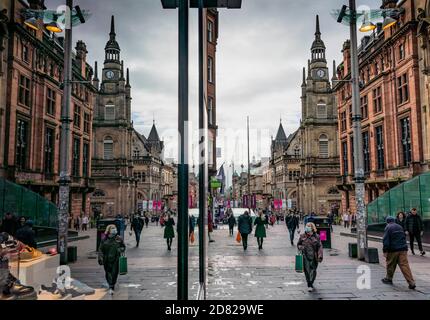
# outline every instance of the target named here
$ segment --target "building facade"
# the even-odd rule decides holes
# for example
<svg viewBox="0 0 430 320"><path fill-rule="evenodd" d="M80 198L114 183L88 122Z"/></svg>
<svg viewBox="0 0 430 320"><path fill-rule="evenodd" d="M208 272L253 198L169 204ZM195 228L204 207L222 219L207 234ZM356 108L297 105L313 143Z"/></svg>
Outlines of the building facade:
<svg viewBox="0 0 430 320"><path fill-rule="evenodd" d="M315 38L311 48L311 59L308 63L307 79L305 68L303 72L302 95L302 119L299 131L301 150L300 176L298 180L298 208L305 213L313 212L324 215L331 210L336 210L340 205L340 195L336 187L336 178L340 171L337 138L337 114L335 97L330 80L326 57L326 48L321 36L319 18L317 15Z"/></svg>
<svg viewBox="0 0 430 320"><path fill-rule="evenodd" d="M7 70L6 79L6 95L3 81L1 97L6 99L2 104L5 108L0 111L2 158L0 163L3 168L2 173L6 179L26 187L44 196L56 204L58 197L60 133L62 98L63 67L64 55L63 39L45 30L41 24L37 31L28 27L24 24L23 10L28 8L38 10L46 9L42 0L32 0L27 3L23 1L11 1L8 28L8 38L3 38L3 45L7 40L7 52L3 51L3 70ZM91 85L93 70L86 62L87 52L85 43L78 41L73 56L73 79L71 111L72 125L71 124L72 136L70 143L70 154L69 171L72 177L70 201L70 213L75 216L89 211L89 196L94 187L91 177L92 130L91 126L96 89ZM4 26L4 17L2 17L2 26Z"/></svg>
<svg viewBox="0 0 430 320"><path fill-rule="evenodd" d="M424 143L426 127L426 105L421 103L420 86L420 63L424 71L425 61L419 61L419 48L417 35L417 9L413 0L399 2L392 0L384 0L381 8L391 8L399 6L405 10L397 24L384 31L380 23L372 35L363 37L359 50L359 65L361 86L360 95L361 102L364 167L366 178L366 187L365 204L371 202L393 187L423 172L425 159L428 154L427 147ZM339 82L335 88L338 102L340 159L341 163L341 176L338 181L338 186L342 193L342 209L355 210L353 146L351 92L351 85L347 82ZM343 47L343 62L337 69L339 80L350 80L351 59L350 54L350 44L347 40Z"/></svg>

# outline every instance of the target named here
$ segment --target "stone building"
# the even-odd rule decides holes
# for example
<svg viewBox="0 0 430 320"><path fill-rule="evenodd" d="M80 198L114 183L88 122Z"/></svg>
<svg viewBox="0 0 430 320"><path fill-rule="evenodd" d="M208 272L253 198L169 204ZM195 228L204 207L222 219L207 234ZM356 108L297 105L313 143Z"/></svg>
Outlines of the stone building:
<svg viewBox="0 0 430 320"><path fill-rule="evenodd" d="M381 24L371 35L363 37L359 50L359 64L361 87L362 134L363 138L364 166L366 177L366 184L365 204L371 202L393 187L423 172L425 157L428 157L428 148L423 142L427 138L425 133L428 114L428 104L421 104L420 85L420 66L425 74L426 66L425 57L420 63L417 27L417 9L413 0L399 2L392 0L383 0L381 8L392 8L398 6L405 9L397 24L384 31ZM341 156L341 175L337 185L342 192L342 209L355 209L353 147L351 89L349 82L339 82L334 89L337 93L339 122L339 145ZM350 43L346 41L343 48L343 63L337 68L339 80L350 80Z"/></svg>
<svg viewBox="0 0 430 320"><path fill-rule="evenodd" d="M299 137L301 153L300 174L298 181L298 208L305 213L314 212L318 214L326 214L331 210L335 210L339 207L341 198L336 186L336 178L340 172L338 147L337 118L337 111L335 97L330 80L326 57L326 48L321 36L319 18L317 15L315 38L311 48L311 59L308 63L307 78L305 68L303 72L302 95L302 116L301 125L298 133Z"/></svg>
<svg viewBox="0 0 430 320"><path fill-rule="evenodd" d="M41 23L37 30L30 28L24 24L23 9L45 10L43 0L30 0L28 5L23 1L11 1L9 9L8 37L4 37L5 16L1 17L3 47L8 49L2 53L2 70L8 72L3 75L1 87L1 99L5 99L0 105L0 146L2 158L0 164L4 168L0 172L7 179L30 189L44 196L55 204L58 199L60 133L60 122L61 114L64 50L63 43L64 39L46 30ZM69 171L72 177L70 203L69 207L72 215L78 215L82 212L89 212L89 196L94 187L91 178L92 130L91 126L96 89L89 83L93 77L93 69L86 62L87 52L85 43L79 41L73 54L73 81L71 111L72 122L71 131ZM7 90L5 95L5 80Z"/></svg>

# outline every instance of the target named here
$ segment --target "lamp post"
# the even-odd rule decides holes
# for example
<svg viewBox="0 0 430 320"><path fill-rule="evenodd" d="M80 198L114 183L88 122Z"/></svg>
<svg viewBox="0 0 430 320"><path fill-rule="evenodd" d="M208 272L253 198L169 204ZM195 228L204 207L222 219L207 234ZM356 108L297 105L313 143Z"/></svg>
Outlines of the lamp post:
<svg viewBox="0 0 430 320"><path fill-rule="evenodd" d="M346 82L351 82L352 90L352 105L353 113L352 117L353 123L354 155L355 179L355 191L357 222L357 230L358 260L367 260L368 241L367 234L367 227L368 223L367 214L365 206L365 182L364 165L363 142L361 121L362 117L360 106L359 61L358 56L357 23L359 15L364 16L363 24L359 31L366 32L374 30L376 27L370 20L369 13L364 12L358 13L356 7L356 0L349 0L349 7L344 4L337 18L338 23L342 23L343 19L347 16L347 9L349 9L349 19L351 50L351 80ZM396 21L394 17L398 18L402 10L396 9L388 9L386 10L380 10L384 19L383 28L385 30L391 27Z"/></svg>
<svg viewBox="0 0 430 320"><path fill-rule="evenodd" d="M206 149L207 115L205 106L204 63L204 51L203 8L222 8L237 9L241 7L242 0L160 0L164 9L179 9L179 118L180 150L178 168L178 292L178 300L188 300L188 185L188 130L187 125L188 121L189 75L189 8L198 8L199 15L199 127L202 132L200 137L200 157L206 160ZM200 215L199 224L199 236L200 282L203 287L199 294L199 298L206 298L206 270L205 266L206 254L206 238L205 227L207 219L207 199L206 195L208 191L207 182L207 161L203 160L199 165L199 211Z"/></svg>
<svg viewBox="0 0 430 320"><path fill-rule="evenodd" d="M251 176L250 159L250 138L249 129L250 131L249 124L249 115L247 118L247 150L248 168L248 177L247 181L248 197L247 201L249 214L250 213L251 207L251 195L250 180Z"/></svg>

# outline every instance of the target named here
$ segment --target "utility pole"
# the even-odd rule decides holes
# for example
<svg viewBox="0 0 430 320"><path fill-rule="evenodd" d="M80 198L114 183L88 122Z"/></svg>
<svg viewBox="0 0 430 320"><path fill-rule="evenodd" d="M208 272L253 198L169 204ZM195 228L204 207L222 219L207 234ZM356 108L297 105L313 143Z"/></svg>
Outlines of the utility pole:
<svg viewBox="0 0 430 320"><path fill-rule="evenodd" d="M251 195L250 186L250 182L251 174L250 176L251 171L250 164L250 136L249 119L249 115L247 118L247 137L248 155L248 177L247 181L248 185L248 209L250 214L251 206Z"/></svg>
<svg viewBox="0 0 430 320"><path fill-rule="evenodd" d="M353 124L354 152L355 180L355 192L356 204L357 222L358 260L365 260L368 246L367 233L367 217L364 200L365 192L364 160L363 147L363 139L361 129L361 124L362 118L360 106L359 70L358 50L357 31L357 21L356 0L349 0L349 7L351 11L350 27L351 49L351 70L352 92Z"/></svg>
<svg viewBox="0 0 430 320"><path fill-rule="evenodd" d="M63 265L68 263L67 247L68 245L68 228L71 178L70 177L70 146L71 130L70 128L72 120L70 116L71 96L72 66L72 16L73 0L66 0L66 20L64 54L64 78L63 101L63 105L61 113L60 161L59 201L59 208L58 244L57 244L60 255L60 261Z"/></svg>
<svg viewBox="0 0 430 320"><path fill-rule="evenodd" d="M189 113L188 109L189 95L189 14L189 0L179 0L179 95L179 111L178 122L180 143L178 171L178 267L178 299L183 301L188 300L188 229L189 222L188 209L188 191L189 179L188 172L189 168L188 161L188 121Z"/></svg>

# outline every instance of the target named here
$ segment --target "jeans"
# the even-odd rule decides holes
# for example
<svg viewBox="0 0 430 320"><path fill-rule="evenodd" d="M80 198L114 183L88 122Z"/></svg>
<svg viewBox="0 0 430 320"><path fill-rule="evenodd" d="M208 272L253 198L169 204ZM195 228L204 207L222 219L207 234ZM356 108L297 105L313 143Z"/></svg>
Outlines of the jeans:
<svg viewBox="0 0 430 320"><path fill-rule="evenodd" d="M109 285L109 288L113 290L117 282L118 277L119 273L119 261L117 261L111 265L106 265L104 266L106 279Z"/></svg>
<svg viewBox="0 0 430 320"><path fill-rule="evenodd" d="M414 242L416 238L418 245L420 252L424 252L422 244L421 233L417 232L418 233L409 233L410 239L410 246L412 251L414 251Z"/></svg>
<svg viewBox="0 0 430 320"><path fill-rule="evenodd" d="M257 242L260 249L261 248L262 250L264 239L264 238L257 238Z"/></svg>
<svg viewBox="0 0 430 320"><path fill-rule="evenodd" d="M292 243L294 242L295 234L295 230L297 229L293 228L288 228L290 237L291 244Z"/></svg>
<svg viewBox="0 0 430 320"><path fill-rule="evenodd" d="M138 246L140 242L141 232L142 231L139 231L135 230L135 237L137 246Z"/></svg>
<svg viewBox="0 0 430 320"><path fill-rule="evenodd" d="M241 234L242 238L242 242L244 250L246 250L248 246L248 234Z"/></svg>
<svg viewBox="0 0 430 320"><path fill-rule="evenodd" d="M229 232L230 236L233 236L234 234L234 227L229 227Z"/></svg>
<svg viewBox="0 0 430 320"><path fill-rule="evenodd" d="M396 268L399 266L401 271L403 274L406 280L410 285L414 285L415 283L409 264L407 256L407 252L403 252L396 252L388 253L386 258L387 264L387 274L386 278L389 280L393 279Z"/></svg>

